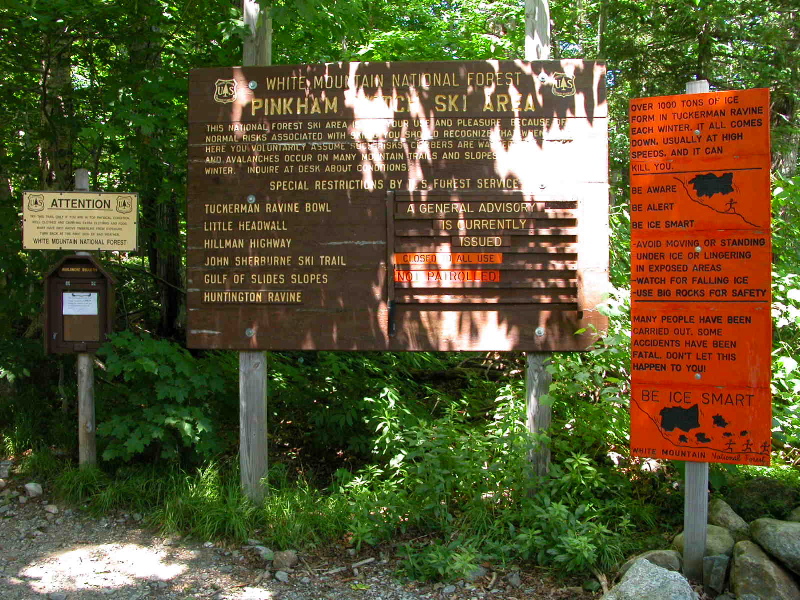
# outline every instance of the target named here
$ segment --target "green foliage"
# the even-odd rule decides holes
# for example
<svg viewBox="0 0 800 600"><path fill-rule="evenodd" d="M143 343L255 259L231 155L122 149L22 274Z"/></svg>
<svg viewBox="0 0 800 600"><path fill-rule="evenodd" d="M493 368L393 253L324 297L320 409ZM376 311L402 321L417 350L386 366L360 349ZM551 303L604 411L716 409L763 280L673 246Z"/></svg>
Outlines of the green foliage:
<svg viewBox="0 0 800 600"><path fill-rule="evenodd" d="M119 458L125 460L141 455L169 458L178 457L183 449L189 449L201 456L209 456L222 450L222 442L212 423L212 409L218 409L225 389L225 382L215 356L198 359L176 344L144 335L138 337L127 331L112 336L110 341L98 353L105 361L106 384L98 389L99 411L97 434L106 443L102 456L107 460Z"/></svg>
<svg viewBox="0 0 800 600"><path fill-rule="evenodd" d="M758 476L753 478L747 478L731 486L726 498L734 510L748 522L761 517L769 517L779 519L785 519L791 510L795 508L800 500L800 487L796 479L792 482L771 477Z"/></svg>

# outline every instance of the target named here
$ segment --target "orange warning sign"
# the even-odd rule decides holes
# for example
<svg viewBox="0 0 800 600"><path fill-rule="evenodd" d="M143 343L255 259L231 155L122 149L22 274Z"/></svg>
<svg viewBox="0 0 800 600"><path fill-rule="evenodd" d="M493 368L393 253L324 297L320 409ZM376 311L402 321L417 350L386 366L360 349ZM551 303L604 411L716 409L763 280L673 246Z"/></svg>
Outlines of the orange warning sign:
<svg viewBox="0 0 800 600"><path fill-rule="evenodd" d="M631 406L631 452L635 455L695 461L769 465L771 419L770 384L771 327L770 306L771 251L769 167L769 90L753 90L639 99L630 102L631 182L632 401Z"/></svg>
<svg viewBox="0 0 800 600"><path fill-rule="evenodd" d="M456 270L445 269L441 270L394 270L394 282L424 282L440 284L455 283L494 282L500 282L500 270Z"/></svg>
<svg viewBox="0 0 800 600"><path fill-rule="evenodd" d="M416 253L411 252L407 253L394 253L394 264L435 264L439 265L462 264L500 264L503 260L503 253L446 253L442 252Z"/></svg>

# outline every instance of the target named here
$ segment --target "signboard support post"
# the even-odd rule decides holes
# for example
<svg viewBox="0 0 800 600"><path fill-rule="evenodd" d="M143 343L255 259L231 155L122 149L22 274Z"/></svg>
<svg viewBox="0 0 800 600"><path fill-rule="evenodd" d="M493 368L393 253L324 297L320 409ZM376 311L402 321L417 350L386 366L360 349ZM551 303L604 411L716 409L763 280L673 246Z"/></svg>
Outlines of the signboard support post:
<svg viewBox="0 0 800 600"><path fill-rule="evenodd" d="M77 354L78 408L79 465L81 468L95 466L97 462L96 453L96 435L93 362L91 354L87 352L81 352ZM82 168L75 171L75 191L89 191L89 171ZM77 252L78 255L92 255L87 252Z"/></svg>
<svg viewBox="0 0 800 600"><path fill-rule="evenodd" d="M528 456L536 476L545 476L549 470L550 450L549 444L542 441L540 436L550 427L552 413L551 406L540 403L539 398L548 393L552 378L551 374L545 369L549 359L549 354L545 352L527 352L526 357L526 424L529 432L540 438L536 441ZM548 0L526 0L526 8L525 25L526 29L525 60L549 60L550 48L550 24Z"/></svg>
<svg viewBox="0 0 800 600"><path fill-rule="evenodd" d="M683 567L684 574L688 579L702 580L703 572L703 557L705 553L707 529L708 501L708 484L709 462L696 462L686 461L685 466L684 540ZM685 92L689 94L710 92L709 82L705 80L687 82Z"/></svg>
<svg viewBox="0 0 800 600"><path fill-rule="evenodd" d="M265 351L239 351L240 401L240 482L242 490L249 499L256 503L264 502L265 488L260 482L268 473L267 421L267 357ZM243 0L244 23L250 27L251 35L244 40L243 61L244 66L269 66L271 62L271 39L272 31L270 15L262 10L256 0Z"/></svg>

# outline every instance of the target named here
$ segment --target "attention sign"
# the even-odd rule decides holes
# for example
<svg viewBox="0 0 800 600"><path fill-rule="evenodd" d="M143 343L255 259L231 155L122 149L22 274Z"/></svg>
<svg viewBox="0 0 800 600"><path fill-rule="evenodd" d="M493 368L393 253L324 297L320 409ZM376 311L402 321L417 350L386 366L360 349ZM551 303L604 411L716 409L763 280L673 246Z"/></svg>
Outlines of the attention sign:
<svg viewBox="0 0 800 600"><path fill-rule="evenodd" d="M636 99L630 102L632 259L632 366L631 451L634 455L690 461L769 465L771 444L771 276L769 90L752 90Z"/></svg>
<svg viewBox="0 0 800 600"><path fill-rule="evenodd" d="M23 194L23 249L100 250L133 251L137 248L138 193L98 192L75 192L27 191Z"/></svg>
<svg viewBox="0 0 800 600"><path fill-rule="evenodd" d="M397 350L585 350L607 323L597 309L608 280L607 110L603 64L575 60L545 62L501 61L407 63L368 63L203 69L192 71L190 82L188 229L188 345L195 348Z"/></svg>

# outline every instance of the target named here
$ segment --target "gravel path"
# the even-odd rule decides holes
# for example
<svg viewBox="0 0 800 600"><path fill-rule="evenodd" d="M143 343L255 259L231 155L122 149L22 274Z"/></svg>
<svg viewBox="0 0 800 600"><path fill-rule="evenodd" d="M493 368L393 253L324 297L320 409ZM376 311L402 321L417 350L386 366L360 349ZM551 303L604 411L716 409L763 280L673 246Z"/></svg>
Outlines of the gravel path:
<svg viewBox="0 0 800 600"><path fill-rule="evenodd" d="M404 581L397 576L398 561L370 548L356 557L342 551L335 555L278 553L274 562L265 561L266 548L257 548L255 539L247 546L221 547L201 540L165 538L142 526L140 515L121 514L99 519L49 503L45 494L36 496L19 481L0 478L0 599L5 600L26 600L30 599L69 600L112 599L124 600L208 598L214 600L343 600L347 599L388 600L445 599L453 600L516 599L588 599L594 596L575 587L566 587L536 573L501 573L487 570L471 582L427 584Z"/></svg>

